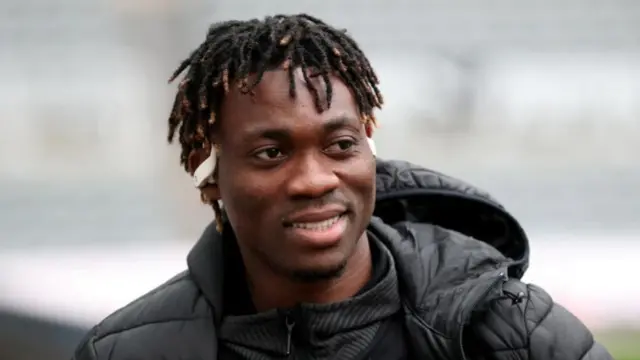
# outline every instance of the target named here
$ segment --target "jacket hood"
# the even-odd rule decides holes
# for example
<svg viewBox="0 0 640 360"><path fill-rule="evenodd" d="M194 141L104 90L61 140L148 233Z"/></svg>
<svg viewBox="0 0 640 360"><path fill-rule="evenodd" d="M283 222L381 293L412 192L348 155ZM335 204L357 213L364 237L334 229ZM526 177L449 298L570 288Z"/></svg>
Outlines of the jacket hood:
<svg viewBox="0 0 640 360"><path fill-rule="evenodd" d="M511 277L522 278L529 264L529 244L526 234L516 219L498 202L486 192L464 182L435 171L404 161L391 161L377 160L376 177L376 206L374 215L391 225L403 221L428 223L459 232L491 245L514 262L509 271Z"/></svg>

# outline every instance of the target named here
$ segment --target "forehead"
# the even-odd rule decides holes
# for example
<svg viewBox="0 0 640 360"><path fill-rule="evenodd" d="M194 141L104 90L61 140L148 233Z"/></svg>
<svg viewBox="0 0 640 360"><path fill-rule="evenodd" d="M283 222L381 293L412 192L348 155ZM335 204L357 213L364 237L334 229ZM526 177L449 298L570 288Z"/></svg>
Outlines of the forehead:
<svg viewBox="0 0 640 360"><path fill-rule="evenodd" d="M321 103L325 109L322 113L317 111L313 93L309 90L301 69L295 69L293 78L295 89L296 97L292 98L289 91L291 78L287 72L281 69L266 72L260 82L255 88L252 96L241 93L237 86L233 86L223 101L220 111L222 137L230 135L235 138L254 132L258 129L283 128L293 131L297 128L306 127L309 131L316 125L320 128L324 123L337 119L351 119L357 122L360 117L354 96L349 88L342 80L335 76L329 76L332 89L331 107L326 108L326 87L322 77L315 77L310 79L318 94Z"/></svg>

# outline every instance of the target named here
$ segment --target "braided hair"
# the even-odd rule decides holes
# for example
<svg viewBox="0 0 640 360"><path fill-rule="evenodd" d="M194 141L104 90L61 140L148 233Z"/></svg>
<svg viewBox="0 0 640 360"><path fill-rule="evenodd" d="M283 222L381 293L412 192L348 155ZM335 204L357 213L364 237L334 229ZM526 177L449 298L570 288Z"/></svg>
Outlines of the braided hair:
<svg viewBox="0 0 640 360"><path fill-rule="evenodd" d="M236 86L244 94L252 94L254 87L258 85L266 71L282 68L289 74L289 96L296 98L295 68L301 68L308 90L312 95L318 112L331 105L333 91L329 75L338 76L350 89L354 95L361 118L369 136L376 123L373 110L382 106L383 98L377 86L379 81L368 60L354 40L343 30L339 30L312 16L306 14L269 16L262 20L256 19L245 21L227 21L210 25L205 41L182 62L169 79L170 84L186 70L186 74L180 83L168 121L168 141L172 143L177 134L181 146L180 163L189 171L188 159L193 152L203 149L209 152L213 145L211 136L222 101L232 86ZM310 79L318 76L324 81L325 103L321 99L318 89ZM216 213L216 219L220 228L222 214L218 203L214 202L213 206Z"/></svg>

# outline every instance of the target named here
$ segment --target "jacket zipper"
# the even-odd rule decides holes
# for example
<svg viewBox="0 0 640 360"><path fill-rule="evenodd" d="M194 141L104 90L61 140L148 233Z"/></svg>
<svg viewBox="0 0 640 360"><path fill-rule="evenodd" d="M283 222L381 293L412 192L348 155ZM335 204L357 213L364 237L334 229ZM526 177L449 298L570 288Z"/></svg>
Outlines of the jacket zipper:
<svg viewBox="0 0 640 360"><path fill-rule="evenodd" d="M286 351L285 355L290 358L292 354L292 340L293 330L296 324L294 319L289 315L285 315L285 325L287 330Z"/></svg>

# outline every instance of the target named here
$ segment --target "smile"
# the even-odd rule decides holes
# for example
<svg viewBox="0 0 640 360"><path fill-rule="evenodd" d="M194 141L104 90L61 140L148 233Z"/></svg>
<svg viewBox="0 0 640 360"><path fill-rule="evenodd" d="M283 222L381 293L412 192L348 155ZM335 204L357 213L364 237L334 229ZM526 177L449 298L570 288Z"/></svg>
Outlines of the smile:
<svg viewBox="0 0 640 360"><path fill-rule="evenodd" d="M295 228L302 229L317 231L324 231L330 228L343 218L345 214L341 214L326 220L315 222L303 222L291 223L291 227Z"/></svg>

